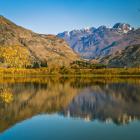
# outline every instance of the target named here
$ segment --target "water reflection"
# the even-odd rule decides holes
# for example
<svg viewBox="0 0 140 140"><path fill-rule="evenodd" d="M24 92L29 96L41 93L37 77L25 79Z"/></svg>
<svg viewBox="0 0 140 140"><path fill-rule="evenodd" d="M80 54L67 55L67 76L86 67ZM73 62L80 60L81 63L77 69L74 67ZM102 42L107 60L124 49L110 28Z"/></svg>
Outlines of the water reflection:
<svg viewBox="0 0 140 140"><path fill-rule="evenodd" d="M83 78L9 78L11 79L5 78L0 80L0 132L5 130L19 122L32 117L39 114L47 114L56 113L75 118L81 118L90 121L99 120L103 122L112 122L120 125L129 123L134 120L140 120L140 79L105 79Z"/></svg>

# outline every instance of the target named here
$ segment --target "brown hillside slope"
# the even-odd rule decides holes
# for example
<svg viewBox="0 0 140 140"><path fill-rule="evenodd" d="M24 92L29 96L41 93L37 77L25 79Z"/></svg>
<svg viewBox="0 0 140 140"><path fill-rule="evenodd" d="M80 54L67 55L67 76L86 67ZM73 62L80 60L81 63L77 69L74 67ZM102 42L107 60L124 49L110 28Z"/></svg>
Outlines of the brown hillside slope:
<svg viewBox="0 0 140 140"><path fill-rule="evenodd" d="M103 63L109 65L111 67L140 67L140 45L131 45L133 46L129 46L127 47L123 50L116 52L116 53L105 57L100 60L100 63Z"/></svg>
<svg viewBox="0 0 140 140"><path fill-rule="evenodd" d="M38 61L42 63L48 63L48 65L55 65L60 66L65 65L69 65L69 63L77 59L79 59L78 55L72 51L72 50L63 39L59 39L59 38L53 35L42 35L38 34L26 29L16 25L4 17L2 16L0 16L0 46L2 47L7 46L11 46L18 45L22 47L26 47L30 52L31 56L32 56Z"/></svg>

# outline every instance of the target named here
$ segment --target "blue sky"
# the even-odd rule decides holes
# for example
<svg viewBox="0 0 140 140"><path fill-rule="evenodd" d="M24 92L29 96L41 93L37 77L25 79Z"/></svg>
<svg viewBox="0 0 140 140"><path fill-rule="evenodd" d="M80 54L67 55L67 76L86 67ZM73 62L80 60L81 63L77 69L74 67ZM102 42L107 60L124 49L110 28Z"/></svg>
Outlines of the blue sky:
<svg viewBox="0 0 140 140"><path fill-rule="evenodd" d="M119 22L123 22L128 23L135 27L140 27L140 0L0 0L0 14L8 18L17 24L32 30L39 33L54 34L68 30L84 28L85 27L93 27L91 26L97 27L101 25L112 26L116 23Z"/></svg>

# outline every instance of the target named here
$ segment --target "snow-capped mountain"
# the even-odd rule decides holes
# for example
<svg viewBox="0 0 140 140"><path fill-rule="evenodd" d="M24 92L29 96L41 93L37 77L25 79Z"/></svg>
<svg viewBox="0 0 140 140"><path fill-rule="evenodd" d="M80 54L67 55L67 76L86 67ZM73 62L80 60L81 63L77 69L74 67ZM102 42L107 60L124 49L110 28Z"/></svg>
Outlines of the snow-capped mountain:
<svg viewBox="0 0 140 140"><path fill-rule="evenodd" d="M101 26L98 28L90 27L92 28L87 28L79 30L75 30L68 32L59 33L57 36L67 41L67 42L74 51L80 54L82 58L90 59L98 57L107 56L105 55L111 54L127 46L131 45L140 44L139 33L137 36L136 33L139 30L136 30L128 24L122 23L117 23L111 28L109 28L105 26Z"/></svg>
<svg viewBox="0 0 140 140"><path fill-rule="evenodd" d="M128 33L130 30L135 29L128 24L117 23L112 27L115 29L119 32L122 33Z"/></svg>

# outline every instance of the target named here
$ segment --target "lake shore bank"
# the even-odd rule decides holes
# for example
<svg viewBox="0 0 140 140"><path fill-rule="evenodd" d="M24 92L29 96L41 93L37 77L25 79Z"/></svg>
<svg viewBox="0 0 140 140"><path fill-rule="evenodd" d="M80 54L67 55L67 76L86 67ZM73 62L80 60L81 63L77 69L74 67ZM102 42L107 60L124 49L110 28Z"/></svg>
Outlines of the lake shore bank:
<svg viewBox="0 0 140 140"><path fill-rule="evenodd" d="M140 68L112 68L94 69L78 69L60 68L55 69L41 68L34 69L12 68L0 68L0 77L34 77L43 77L47 76L56 77L140 77Z"/></svg>

